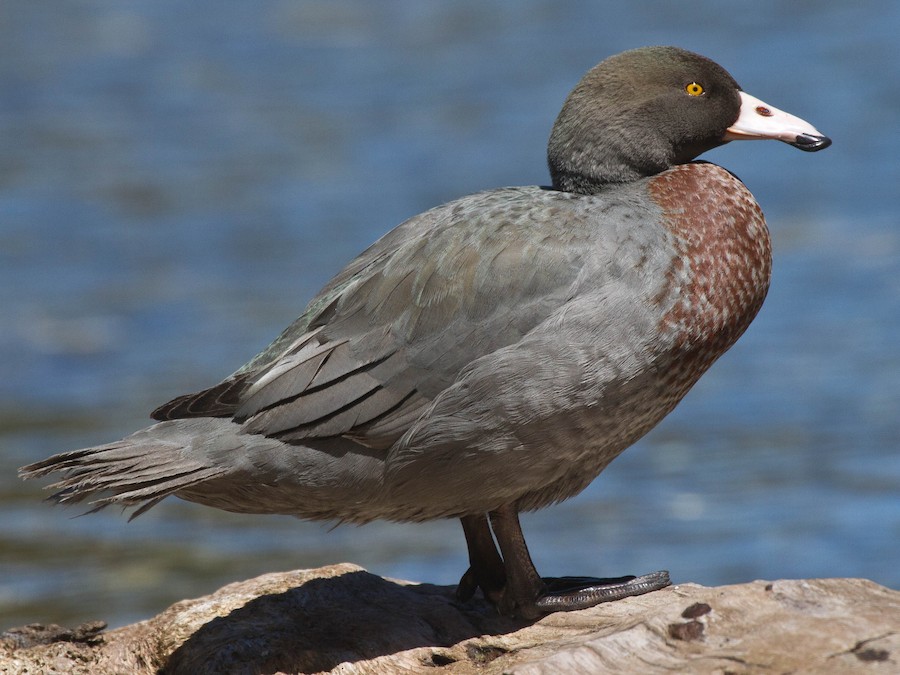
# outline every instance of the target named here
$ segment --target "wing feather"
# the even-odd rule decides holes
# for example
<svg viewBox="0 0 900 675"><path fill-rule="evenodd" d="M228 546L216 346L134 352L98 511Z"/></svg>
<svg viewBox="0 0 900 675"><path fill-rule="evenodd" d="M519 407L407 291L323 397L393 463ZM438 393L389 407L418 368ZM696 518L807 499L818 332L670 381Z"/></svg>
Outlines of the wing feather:
<svg viewBox="0 0 900 675"><path fill-rule="evenodd" d="M174 400L156 410L157 419L197 416L233 416L245 433L270 435L288 441L341 435L373 448L386 448L398 439L439 393L454 382L461 370L476 359L519 340L567 300L583 266L584 246L571 246L572 238L595 236L585 228L572 227L578 208L557 220L546 221L548 199L559 209L573 209L566 196L536 188L510 188L474 195L428 211L400 225L356 258L310 302L305 312L263 352L219 386ZM545 219L529 216L532 209Z"/></svg>

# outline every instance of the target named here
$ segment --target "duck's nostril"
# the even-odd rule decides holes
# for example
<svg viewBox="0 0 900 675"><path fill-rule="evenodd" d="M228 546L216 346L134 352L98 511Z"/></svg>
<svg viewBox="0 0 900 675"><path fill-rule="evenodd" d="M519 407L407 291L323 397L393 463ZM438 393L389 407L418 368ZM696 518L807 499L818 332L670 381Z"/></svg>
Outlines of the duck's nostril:
<svg viewBox="0 0 900 675"><path fill-rule="evenodd" d="M768 117L774 116L773 115L772 111L768 108L764 106L757 106L754 111L761 116Z"/></svg>

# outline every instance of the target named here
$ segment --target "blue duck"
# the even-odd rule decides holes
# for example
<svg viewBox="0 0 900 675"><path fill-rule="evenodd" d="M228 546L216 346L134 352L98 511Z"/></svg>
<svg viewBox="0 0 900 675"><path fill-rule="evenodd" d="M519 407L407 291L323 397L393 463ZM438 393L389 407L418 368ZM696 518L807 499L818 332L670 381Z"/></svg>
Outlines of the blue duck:
<svg viewBox="0 0 900 675"><path fill-rule="evenodd" d="M548 159L552 185L494 189L464 197L417 215L390 231L341 270L269 347L218 385L174 399L152 412L156 423L118 442L57 455L22 468L25 479L60 472L53 499L64 504L90 499L94 510L113 504L135 507L133 518L169 495L233 512L288 514L306 519L354 523L460 518L471 561L456 590L461 601L469 600L478 589L506 615L529 618L652 591L670 584L667 572L612 578L538 576L526 546L517 514L554 504L581 492L613 459L665 418L699 378L742 334L761 307L770 282L771 243L762 211L741 181L718 165L692 161L701 153L735 139L778 139L807 152L826 148L832 142L808 123L746 94L724 68L704 57L675 47L647 47L612 56L589 71L566 99L549 138Z"/></svg>

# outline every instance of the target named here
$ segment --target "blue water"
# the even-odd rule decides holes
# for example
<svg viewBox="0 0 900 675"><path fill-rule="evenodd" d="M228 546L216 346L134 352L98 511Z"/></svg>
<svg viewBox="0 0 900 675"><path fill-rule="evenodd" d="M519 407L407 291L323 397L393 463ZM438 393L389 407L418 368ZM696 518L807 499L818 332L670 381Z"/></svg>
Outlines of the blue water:
<svg viewBox="0 0 900 675"><path fill-rule="evenodd" d="M343 263L402 219L444 201L487 187L547 183L544 153L548 131L567 92L588 68L609 54L644 44L678 44L722 62L750 93L809 120L836 142L828 151L810 156L778 143L733 143L706 156L739 174L766 210L776 247L773 287L757 322L662 425L616 461L582 496L522 521L540 572L618 574L668 567L676 580L718 584L785 577L860 576L900 588L900 234L897 197L900 118L899 4L890 0L865 3L704 2L607 4L564 0L420 2L219 2L6 0L0 10L0 308L0 628L36 621L67 623L102 618L115 625L150 616L170 603L263 572L352 560L382 575L454 584L467 564L457 522L329 528L288 518L236 516L171 499L130 525L115 511L82 518L42 503L40 485L16 480L15 468L54 452L117 439L147 423L148 410L176 395L215 383L264 347Z"/></svg>

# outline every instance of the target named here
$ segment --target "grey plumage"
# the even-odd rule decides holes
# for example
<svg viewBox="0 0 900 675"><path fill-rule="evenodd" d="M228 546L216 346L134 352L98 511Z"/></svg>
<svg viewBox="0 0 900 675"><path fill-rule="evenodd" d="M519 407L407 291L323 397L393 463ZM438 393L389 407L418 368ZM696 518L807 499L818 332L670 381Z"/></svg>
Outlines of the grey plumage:
<svg viewBox="0 0 900 675"><path fill-rule="evenodd" d="M647 357L663 358L668 344L657 331L658 313L673 303L673 297L657 298L675 249L666 230L633 231L631 222L660 217L660 210L638 199L643 187L639 182L614 198L574 195L538 188L508 188L466 197L412 218L367 250L311 302L307 311L251 367L239 370L234 379L246 378L232 418L170 420L107 446L70 453L63 460L29 466L29 477L61 469L71 474L57 485L60 501L79 501L100 491L115 491L95 504L144 504L170 494L236 511L291 513L303 517L361 521L384 517L402 520L461 515L473 510L440 486L468 495L488 491L473 507L486 510L498 500L555 501L569 495L555 486L547 497L536 498L531 483L558 483L567 461L586 454L583 435L589 423L567 409L588 409L600 403L606 390L626 388L646 367ZM536 444L572 435L555 453L538 453L542 460L517 459L517 480L499 479L514 454L534 453ZM310 477L334 464L337 452L345 466L314 482L329 486L327 499L316 490L304 495ZM571 488L579 491L621 448L615 447ZM560 337L588 331L567 344ZM438 485L426 478L435 466ZM270 486L246 490L247 483Z"/></svg>

